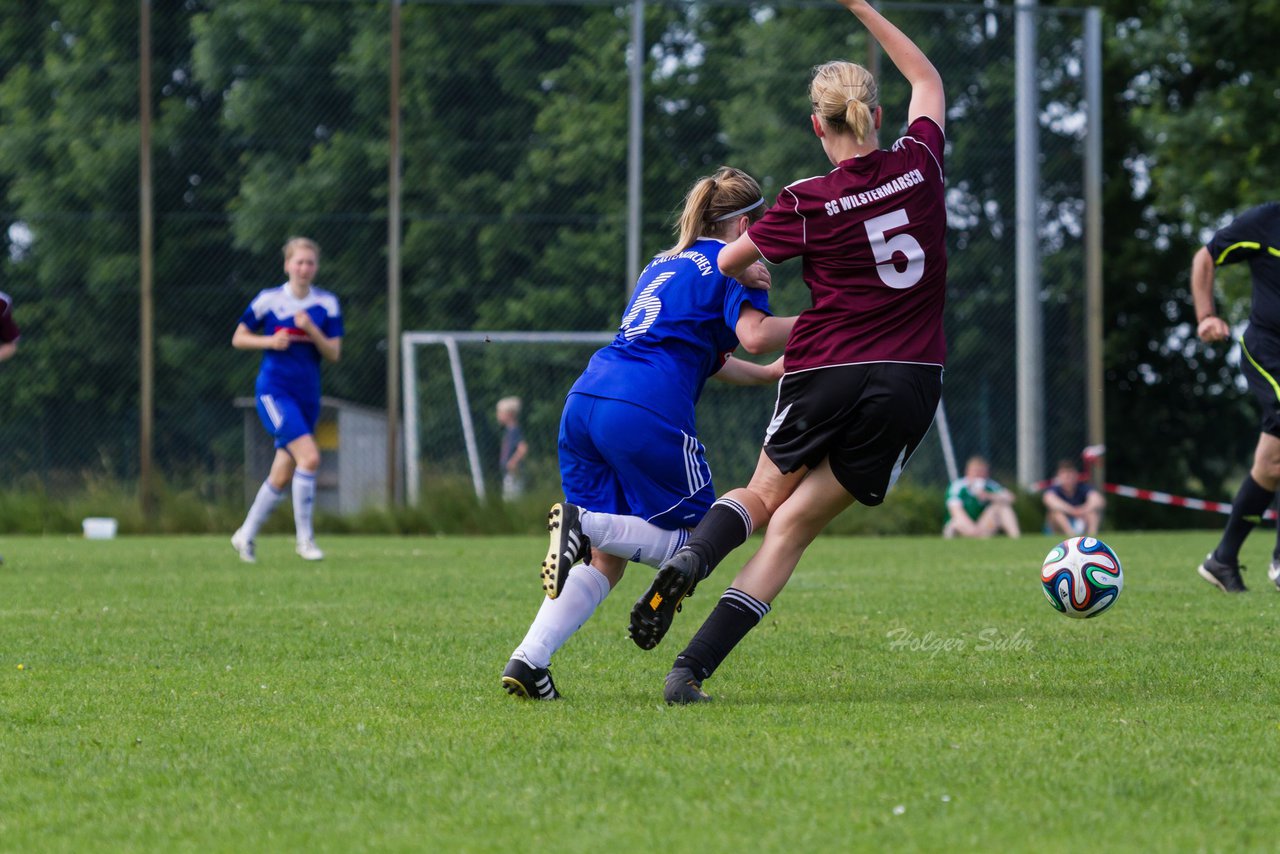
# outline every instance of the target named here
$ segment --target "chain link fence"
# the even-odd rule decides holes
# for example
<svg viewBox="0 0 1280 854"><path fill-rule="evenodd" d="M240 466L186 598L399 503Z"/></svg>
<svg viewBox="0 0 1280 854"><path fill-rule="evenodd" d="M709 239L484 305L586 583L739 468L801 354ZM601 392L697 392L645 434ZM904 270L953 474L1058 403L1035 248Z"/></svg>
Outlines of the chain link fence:
<svg viewBox="0 0 1280 854"><path fill-rule="evenodd" d="M155 393L154 462L163 481L234 502L266 472L246 469L245 421L233 401L251 393L259 355L229 347L238 317L258 290L284 282L280 247L291 234L312 236L324 250L317 282L341 298L346 331L342 362L323 368L325 394L376 409L386 407L388 340L388 233L392 14L386 0L186 0L152 7ZM632 51L632 5L589 1L542 2L404 2L400 10L402 151L402 329L609 331L618 323L634 273L628 269L628 64ZM139 13L137 5L30 1L27 15L0 20L0 240L0 289L12 295L23 336L18 356L0 366L0 479L58 494L102 480L131 483L139 476ZM848 14L831 3L649 2L644 6L641 259L667 247L684 190L697 178L726 162L756 175L770 200L786 183L830 168L807 124L809 67L835 57L881 66L886 145L904 126L908 88ZM950 351L944 396L957 455L982 453L1011 481L1015 463L1014 11L1008 6L886 3L879 7L921 45L943 75L949 99ZM1041 234L1045 339L1046 466L1084 446L1082 18L1077 11L1038 10L1040 52ZM556 492L555 434L562 398L591 347L477 346L461 353L478 456L493 489L499 433L492 405L509 394L524 398L530 489ZM462 420L443 348L415 348L422 486L469 472ZM721 489L742 482L753 467L774 392L711 385L700 408L700 427ZM774 270L774 309L789 314L808 305L798 263ZM908 474L936 485L947 477L936 439L929 439Z"/></svg>

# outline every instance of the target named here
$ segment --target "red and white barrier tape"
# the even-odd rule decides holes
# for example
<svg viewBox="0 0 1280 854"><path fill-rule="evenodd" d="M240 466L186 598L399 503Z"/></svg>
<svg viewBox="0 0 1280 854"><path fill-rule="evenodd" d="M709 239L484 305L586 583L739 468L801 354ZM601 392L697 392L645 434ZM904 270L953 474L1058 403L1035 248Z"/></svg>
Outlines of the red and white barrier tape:
<svg viewBox="0 0 1280 854"><path fill-rule="evenodd" d="M1232 504L1172 495L1164 492L1136 488L1130 486L1107 483L1104 487L1105 492L1160 504L1219 513L1229 515L1232 509ZM1263 517L1267 519L1274 519L1278 516L1274 510L1267 510Z"/></svg>
<svg viewBox="0 0 1280 854"><path fill-rule="evenodd" d="M1159 504L1218 513L1228 515L1232 512L1232 504L1179 496L1163 492L1110 483L1103 485L1104 492ZM1049 479L1033 485L1041 492L1053 483ZM1265 519L1272 520L1278 518L1275 510L1267 510L1264 515Z"/></svg>

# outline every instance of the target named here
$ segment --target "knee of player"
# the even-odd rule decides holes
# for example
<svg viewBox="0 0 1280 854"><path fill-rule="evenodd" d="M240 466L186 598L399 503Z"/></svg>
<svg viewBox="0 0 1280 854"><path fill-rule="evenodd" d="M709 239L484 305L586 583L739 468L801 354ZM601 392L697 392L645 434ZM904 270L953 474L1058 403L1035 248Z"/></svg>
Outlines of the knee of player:
<svg viewBox="0 0 1280 854"><path fill-rule="evenodd" d="M318 451L308 451L300 453L295 456L295 461L297 468L304 471L313 473L317 471L320 464L320 455Z"/></svg>

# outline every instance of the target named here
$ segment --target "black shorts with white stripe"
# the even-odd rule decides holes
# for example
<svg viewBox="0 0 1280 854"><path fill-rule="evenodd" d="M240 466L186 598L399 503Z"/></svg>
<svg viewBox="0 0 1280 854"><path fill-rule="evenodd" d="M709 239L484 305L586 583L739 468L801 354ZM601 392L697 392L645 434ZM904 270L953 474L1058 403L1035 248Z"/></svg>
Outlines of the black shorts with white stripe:
<svg viewBox="0 0 1280 854"><path fill-rule="evenodd" d="M941 396L942 367L910 363L877 362L817 368L786 374L780 383L778 401L764 441L764 451L784 474L818 465L827 457L838 481L860 504L879 505L930 428Z"/></svg>

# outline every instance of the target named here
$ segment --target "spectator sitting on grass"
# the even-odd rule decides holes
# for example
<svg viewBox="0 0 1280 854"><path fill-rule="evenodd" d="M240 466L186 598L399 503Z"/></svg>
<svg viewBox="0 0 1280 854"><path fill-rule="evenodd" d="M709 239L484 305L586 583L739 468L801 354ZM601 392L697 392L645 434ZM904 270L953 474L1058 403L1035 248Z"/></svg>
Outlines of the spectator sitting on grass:
<svg viewBox="0 0 1280 854"><path fill-rule="evenodd" d="M989 477L989 462L981 456L973 456L967 461L964 476L954 481L949 487L946 502L948 517L943 530L944 537L989 538L1001 530L1011 538L1018 538L1021 534L1013 506L1014 495Z"/></svg>
<svg viewBox="0 0 1280 854"><path fill-rule="evenodd" d="M1067 536L1094 535L1098 532L1102 511L1105 506L1105 499L1092 485L1082 480L1073 461L1065 459L1059 462L1053 484L1043 493L1043 501L1046 511L1049 531Z"/></svg>

